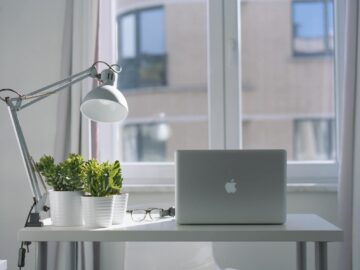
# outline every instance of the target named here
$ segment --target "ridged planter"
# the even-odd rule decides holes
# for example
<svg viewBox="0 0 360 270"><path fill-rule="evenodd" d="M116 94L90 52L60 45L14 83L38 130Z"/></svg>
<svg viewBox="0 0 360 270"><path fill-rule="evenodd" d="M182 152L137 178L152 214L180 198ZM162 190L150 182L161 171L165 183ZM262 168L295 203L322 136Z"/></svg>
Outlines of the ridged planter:
<svg viewBox="0 0 360 270"><path fill-rule="evenodd" d="M98 197L82 196L81 199L82 210L83 222L84 227L110 227L112 224L113 213L114 207L114 200L113 196L102 197Z"/></svg>
<svg viewBox="0 0 360 270"><path fill-rule="evenodd" d="M115 195L114 196L114 205L113 224L115 225L123 224L125 216L127 208L128 198L129 194L127 193L123 193L125 194Z"/></svg>
<svg viewBox="0 0 360 270"><path fill-rule="evenodd" d="M53 226L82 226L81 211L81 193L74 191L56 191L50 190L49 192L50 210L50 214Z"/></svg>

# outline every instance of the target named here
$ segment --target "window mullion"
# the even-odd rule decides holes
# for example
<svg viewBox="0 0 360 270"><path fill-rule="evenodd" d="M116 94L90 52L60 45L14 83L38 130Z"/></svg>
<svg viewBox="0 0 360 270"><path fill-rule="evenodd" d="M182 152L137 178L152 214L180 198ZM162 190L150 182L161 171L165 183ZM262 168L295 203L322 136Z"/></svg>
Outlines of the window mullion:
<svg viewBox="0 0 360 270"><path fill-rule="evenodd" d="M208 93L209 127L209 149L224 149L225 147L225 83L224 56L224 0L209 0L207 5L208 11L208 57L209 61L208 68Z"/></svg>
<svg viewBox="0 0 360 270"><path fill-rule="evenodd" d="M343 94L341 91L343 85L344 79L344 73L340 71L344 70L345 63L344 52L344 46L345 34L343 30L345 27L345 22L344 18L346 13L346 6L344 1L338 0L334 0L334 5L335 39L335 75L335 93L336 131L336 144L338 156L340 152L340 147L342 139L341 137L342 135L340 131L342 124L342 115L343 107L342 109L343 99Z"/></svg>
<svg viewBox="0 0 360 270"><path fill-rule="evenodd" d="M226 0L224 3L224 60L225 86L225 131L225 149L240 149L242 140L241 131L242 124L241 113L241 91L240 87L241 77L240 67L239 63L241 63L241 55L240 46L241 42L240 11L240 1L234 0Z"/></svg>
<svg viewBox="0 0 360 270"><path fill-rule="evenodd" d="M209 124L210 149L237 149L241 148L241 112L240 108L241 104L241 92L239 87L241 78L239 67L239 59L240 55L239 48L239 28L238 26L240 22L238 14L240 13L239 6L236 0L210 1L208 2L209 52L209 113L210 117Z"/></svg>
<svg viewBox="0 0 360 270"><path fill-rule="evenodd" d="M324 22L324 37L325 51L326 53L330 53L329 38L329 30L328 13L328 2L327 0L323 0L323 4L324 6L323 10Z"/></svg>

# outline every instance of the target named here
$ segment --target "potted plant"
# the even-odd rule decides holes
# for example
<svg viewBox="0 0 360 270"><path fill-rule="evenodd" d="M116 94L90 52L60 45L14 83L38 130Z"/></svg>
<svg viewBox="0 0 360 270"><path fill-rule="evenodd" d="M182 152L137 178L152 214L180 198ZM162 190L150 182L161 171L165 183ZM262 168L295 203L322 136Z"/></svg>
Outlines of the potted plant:
<svg viewBox="0 0 360 270"><path fill-rule="evenodd" d="M119 184L118 175L116 171L117 166L112 165L107 162L99 163L93 159L85 163L84 168L84 173L85 177L83 178L84 192L84 196L81 197L82 210L83 216L83 225L87 227L108 227L112 225L113 212L114 208L114 199L113 194L122 188Z"/></svg>
<svg viewBox="0 0 360 270"><path fill-rule="evenodd" d="M117 159L114 163L105 163L104 165L104 169L107 175L113 179L114 185L117 187L112 190L114 201L113 225L118 225L123 223L127 208L128 198L128 193L121 193L122 184L123 180L121 172L121 167L120 163Z"/></svg>
<svg viewBox="0 0 360 270"><path fill-rule="evenodd" d="M36 168L41 175L45 177L45 182L53 189L49 191L50 211L51 218L53 226L81 226L82 222L81 217L81 197L83 172L84 160L82 156L77 154L69 154L68 158L64 161L56 165L53 157L46 155L40 158L39 162L36 163Z"/></svg>

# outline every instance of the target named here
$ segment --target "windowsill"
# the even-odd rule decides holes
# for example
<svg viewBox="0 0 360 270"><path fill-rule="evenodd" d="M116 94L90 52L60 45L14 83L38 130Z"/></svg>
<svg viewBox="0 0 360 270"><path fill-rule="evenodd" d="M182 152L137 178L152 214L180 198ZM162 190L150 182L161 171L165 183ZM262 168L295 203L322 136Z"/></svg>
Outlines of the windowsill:
<svg viewBox="0 0 360 270"><path fill-rule="evenodd" d="M334 55L328 54L320 54L316 55L292 55L288 57L288 62L291 63L313 62L333 62L334 60Z"/></svg>
<svg viewBox="0 0 360 270"><path fill-rule="evenodd" d="M125 185L123 188L123 192L136 193L175 193L175 185L167 184L155 184L153 185L139 184L137 185ZM287 192L327 192L332 193L338 191L338 184L326 184L304 183L300 183L296 184L292 183L287 185Z"/></svg>
<svg viewBox="0 0 360 270"><path fill-rule="evenodd" d="M154 185L148 184L138 184L134 185L124 185L122 189L123 192L134 193L153 193L157 192L166 193L175 192L175 185L169 184L152 184Z"/></svg>
<svg viewBox="0 0 360 270"><path fill-rule="evenodd" d="M287 192L337 192L338 190L338 186L337 184L333 184L327 183L328 184L308 183L289 183L291 184L287 184Z"/></svg>
<svg viewBox="0 0 360 270"><path fill-rule="evenodd" d="M206 92L207 90L207 86L203 84L192 84L188 85L163 85L148 87L141 87L137 88L123 89L123 93L126 93L127 96L133 96L146 94L151 95L149 94L160 93L164 93L168 94L169 93L179 92L183 93L188 92L194 93L192 92Z"/></svg>

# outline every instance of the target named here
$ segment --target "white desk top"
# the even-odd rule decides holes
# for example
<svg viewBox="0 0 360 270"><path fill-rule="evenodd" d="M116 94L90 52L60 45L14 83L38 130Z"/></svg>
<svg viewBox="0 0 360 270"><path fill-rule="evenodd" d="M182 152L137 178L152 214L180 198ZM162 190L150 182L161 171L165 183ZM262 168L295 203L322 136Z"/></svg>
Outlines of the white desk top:
<svg viewBox="0 0 360 270"><path fill-rule="evenodd" d="M127 221L125 225L114 226L107 228L64 227L45 226L41 228L24 228L19 231L18 238L21 241L30 241L34 242L49 241L103 241L112 242L135 241L191 241L195 242L208 241L222 241L226 242L239 241L265 241L282 242L305 241L321 241L330 242L343 240L343 234L342 230L318 216L311 214L289 214L285 225L177 225L173 218L165 219L156 222L138 223Z"/></svg>

